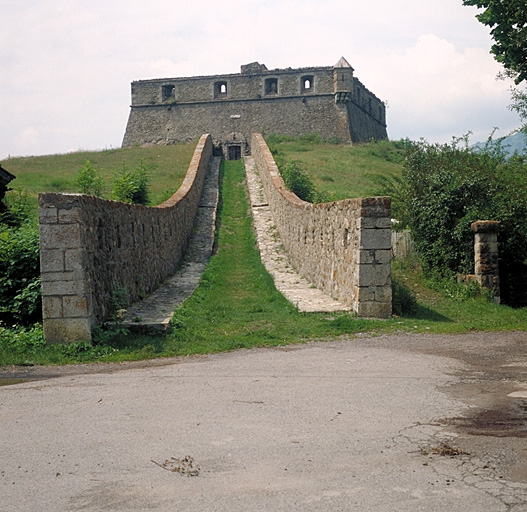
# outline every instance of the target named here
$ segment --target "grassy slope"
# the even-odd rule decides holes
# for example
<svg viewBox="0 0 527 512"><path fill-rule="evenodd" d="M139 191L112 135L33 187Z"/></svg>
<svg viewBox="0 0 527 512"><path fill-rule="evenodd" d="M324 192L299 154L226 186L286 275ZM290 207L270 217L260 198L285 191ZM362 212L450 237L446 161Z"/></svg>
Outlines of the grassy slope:
<svg viewBox="0 0 527 512"><path fill-rule="evenodd" d="M389 320L360 319L351 314L316 314L300 313L276 291L273 281L262 266L255 243L244 182L244 171L241 162L227 162L222 177L222 198L218 236L219 249L212 259L195 294L175 312L173 334L159 337L131 336L104 339L95 347L83 343L64 346L40 347L35 350L18 351L0 343L0 364L51 364L101 360L112 361L144 359L154 357L215 352L246 347L267 346L352 335L359 332L387 333L400 331L442 333L458 333L473 330L502 330L527 329L527 309L517 310L493 304L481 299L456 300L425 287L413 271L400 265L394 267L395 278L418 294L418 307L415 314Z"/></svg>
<svg viewBox="0 0 527 512"><path fill-rule="evenodd" d="M337 200L354 197L365 197L386 194L379 182L379 176L400 176L402 171L402 164L404 157L404 151L401 143L393 143L386 141L382 141L352 146L337 145L326 143L314 143L307 140L295 140L297 141L273 142L269 144L278 164L287 161L297 161L310 175L314 182L317 189L328 193L331 200Z"/></svg>
<svg viewBox="0 0 527 512"><path fill-rule="evenodd" d="M255 243L244 182L244 170L241 162L226 162L222 178L220 222L218 233L218 252L212 259L195 294L175 312L174 332L166 337L133 336L108 338L95 347L84 344L61 347L40 347L36 350L15 350L0 342L0 364L37 363L59 363L100 360L129 360L172 355L213 352L238 348L289 343L366 332L376 333L401 331L443 333L458 333L473 330L527 330L527 309L515 310L479 299L460 300L427 288L411 267L397 264L393 268L393 275L396 280L417 294L418 306L414 314L385 321L379 320L358 319L353 315L341 314L337 315L300 313L277 292L272 280L263 267Z"/></svg>
<svg viewBox="0 0 527 512"><path fill-rule="evenodd" d="M21 190L28 194L34 205L38 192L77 192L78 188L75 182L76 176L88 159L101 170L104 183L103 197L110 198L113 177L115 172L124 164L131 168L135 168L142 158L145 163L154 167L149 189L151 193L151 204L158 204L166 199L177 190L182 181L187 170L196 144L184 145L161 146L115 149L96 152L77 152L61 155L56 155L16 158L12 158L2 162L3 167L16 176L15 180L9 184L16 190Z"/></svg>

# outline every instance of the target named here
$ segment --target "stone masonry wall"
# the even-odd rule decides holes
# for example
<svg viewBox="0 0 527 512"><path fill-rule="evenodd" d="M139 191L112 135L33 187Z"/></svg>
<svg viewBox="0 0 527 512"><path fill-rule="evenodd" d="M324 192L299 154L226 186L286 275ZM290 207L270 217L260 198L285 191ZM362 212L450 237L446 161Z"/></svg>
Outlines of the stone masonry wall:
<svg viewBox="0 0 527 512"><path fill-rule="evenodd" d="M286 188L270 151L261 134L252 134L252 154L263 182L266 195L276 225L291 262L299 272L316 286L353 309L359 316L385 318L391 317L391 226L390 213L391 199L387 197L361 198L314 205L301 200Z"/></svg>
<svg viewBox="0 0 527 512"><path fill-rule="evenodd" d="M157 288L178 267L191 234L205 176L212 153L212 141L210 135L203 135L198 143L184 181L176 193L164 203L156 207L127 204L79 194L40 194L39 199L39 212L44 335L48 342L67 342L91 339L91 327L108 319L110 301L116 292L125 292L130 303Z"/></svg>
<svg viewBox="0 0 527 512"><path fill-rule="evenodd" d="M185 142L196 140L203 132L211 133L214 140L227 141L232 133L242 133L242 143L250 144L250 134L254 132L275 133L297 136L307 133L317 132L326 139L338 139L345 144L351 142L347 116L341 114L334 102L333 95L321 95L304 98L281 98L254 100L153 106L147 107L132 107L129 118L123 146L130 146L134 144L168 144L176 141Z"/></svg>

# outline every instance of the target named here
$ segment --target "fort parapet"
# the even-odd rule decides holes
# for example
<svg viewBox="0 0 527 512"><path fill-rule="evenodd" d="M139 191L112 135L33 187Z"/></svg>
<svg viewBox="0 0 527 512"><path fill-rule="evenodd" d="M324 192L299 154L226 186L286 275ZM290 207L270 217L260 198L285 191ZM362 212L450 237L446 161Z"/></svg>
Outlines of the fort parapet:
<svg viewBox="0 0 527 512"><path fill-rule="evenodd" d="M92 327L109 319L112 301L116 295L125 292L127 301L133 302L154 290L178 268L188 243L193 227L204 181L212 152L211 135L203 135L199 141L182 185L172 197L157 207L128 204L80 194L39 194L39 216L44 336L48 342L64 342L90 340Z"/></svg>
<svg viewBox="0 0 527 512"><path fill-rule="evenodd" d="M306 203L286 188L272 155L261 134L252 134L252 155L262 180L266 198L282 242L287 252L289 260L298 272L317 287L349 307L361 317L389 318L392 312L391 269L391 197L358 198L319 204Z"/></svg>
<svg viewBox="0 0 527 512"><path fill-rule="evenodd" d="M296 136L308 133L316 133L324 140L333 140L345 143L354 143L387 138L385 105L354 76L354 69L342 57L335 66L268 70L264 64L254 63L242 66L241 73L234 74L134 81L132 85L132 105L123 142L124 147L136 144L170 144L195 140L203 133L211 133L216 154L222 154L227 159L236 159L250 152L251 134L257 132Z"/></svg>

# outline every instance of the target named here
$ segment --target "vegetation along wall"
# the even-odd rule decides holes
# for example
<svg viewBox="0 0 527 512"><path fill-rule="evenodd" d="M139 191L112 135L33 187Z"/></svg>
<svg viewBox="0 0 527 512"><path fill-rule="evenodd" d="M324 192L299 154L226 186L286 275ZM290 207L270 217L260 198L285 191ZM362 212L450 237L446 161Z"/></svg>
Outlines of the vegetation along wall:
<svg viewBox="0 0 527 512"><path fill-rule="evenodd" d="M66 342L91 339L92 325L106 321L111 313L113 299L124 294L130 303L154 290L178 267L192 231L204 180L212 152L212 141L210 135L203 135L199 141L183 183L176 193L164 203L156 207L127 204L80 194L40 194L39 199L39 212L44 336L48 342Z"/></svg>
<svg viewBox="0 0 527 512"><path fill-rule="evenodd" d="M270 151L261 134L252 134L252 154L264 185L264 190L276 225L291 262L297 270L316 286L351 307L359 316L385 318L391 317L391 197L381 197L350 199L330 203L314 204L304 202L286 188Z"/></svg>

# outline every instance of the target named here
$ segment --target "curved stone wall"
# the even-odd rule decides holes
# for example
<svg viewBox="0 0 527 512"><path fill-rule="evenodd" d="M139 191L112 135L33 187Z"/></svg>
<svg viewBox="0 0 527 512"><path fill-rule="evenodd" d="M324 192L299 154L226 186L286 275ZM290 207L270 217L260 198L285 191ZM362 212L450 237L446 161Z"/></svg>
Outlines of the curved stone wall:
<svg viewBox="0 0 527 512"><path fill-rule="evenodd" d="M91 327L108 319L112 297L125 295L129 303L133 302L157 288L179 265L192 231L204 180L212 153L212 141L210 135L203 135L198 143L183 183L176 193L164 203L156 207L132 205L80 194L39 194L39 209L44 336L48 342L66 342L91 339Z"/></svg>
<svg viewBox="0 0 527 512"><path fill-rule="evenodd" d="M391 317L391 246L390 197L361 198L314 205L303 201L286 188L270 151L261 134L253 134L251 147L253 157L263 182L266 196L276 225L291 262L299 272L316 286L353 309L359 316L385 318Z"/></svg>

